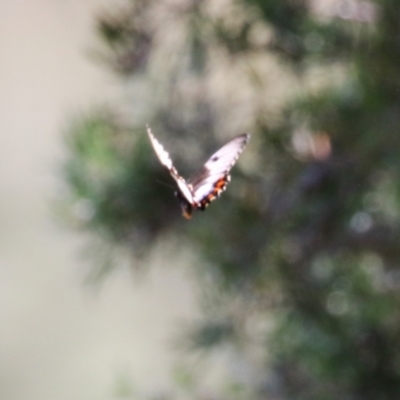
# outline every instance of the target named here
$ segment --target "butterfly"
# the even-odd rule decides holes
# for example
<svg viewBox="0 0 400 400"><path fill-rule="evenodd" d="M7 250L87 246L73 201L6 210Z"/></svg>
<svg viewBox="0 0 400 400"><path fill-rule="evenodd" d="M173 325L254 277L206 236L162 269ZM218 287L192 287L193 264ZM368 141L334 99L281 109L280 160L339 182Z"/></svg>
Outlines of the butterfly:
<svg viewBox="0 0 400 400"><path fill-rule="evenodd" d="M237 136L227 143L211 156L197 173L187 180L180 176L173 164L169 154L155 137L152 132L147 124L147 132L155 152L162 165L168 169L172 177L176 182L178 189L175 193L181 207L183 216L190 220L193 210L197 209L201 210L205 210L212 201L219 197L226 187L230 180L229 172L234 165L250 139L250 135L246 133Z"/></svg>

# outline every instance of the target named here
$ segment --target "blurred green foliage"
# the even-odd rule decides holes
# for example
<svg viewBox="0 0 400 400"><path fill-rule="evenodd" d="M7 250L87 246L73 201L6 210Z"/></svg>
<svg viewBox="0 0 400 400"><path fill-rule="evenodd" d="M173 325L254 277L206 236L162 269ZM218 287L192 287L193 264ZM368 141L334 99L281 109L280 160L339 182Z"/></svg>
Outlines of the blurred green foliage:
<svg viewBox="0 0 400 400"><path fill-rule="evenodd" d="M124 7L106 12L96 22L103 45L96 52L120 77L127 94L124 101L129 112L103 110L78 118L66 136L70 155L64 169L70 192L67 201L76 224L111 243L131 249L135 257L146 255L158 239L173 239L196 250L202 272L197 275L205 290L204 320L187 331L195 347L211 350L229 343L244 370L236 374L237 391L219 392L219 398L290 399L392 399L400 397L400 211L400 2L395 0L318 2L283 0L197 0L165 1L131 0ZM157 181L170 182L151 150L145 132L146 121L169 151L182 175L193 172L220 143L246 130L253 139L233 172L233 181L225 194L204 213L198 212L190 222L183 220L171 190Z"/></svg>

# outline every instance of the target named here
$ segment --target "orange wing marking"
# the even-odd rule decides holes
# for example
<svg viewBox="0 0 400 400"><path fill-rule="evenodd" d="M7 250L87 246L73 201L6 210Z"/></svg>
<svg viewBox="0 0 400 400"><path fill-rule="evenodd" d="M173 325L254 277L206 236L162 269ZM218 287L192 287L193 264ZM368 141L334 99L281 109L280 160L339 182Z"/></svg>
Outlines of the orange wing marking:
<svg viewBox="0 0 400 400"><path fill-rule="evenodd" d="M213 190L199 202L199 206L197 208L204 211L212 201L219 197L223 191L225 191L226 187L230 180L230 176L228 175L227 175L218 180L214 185Z"/></svg>

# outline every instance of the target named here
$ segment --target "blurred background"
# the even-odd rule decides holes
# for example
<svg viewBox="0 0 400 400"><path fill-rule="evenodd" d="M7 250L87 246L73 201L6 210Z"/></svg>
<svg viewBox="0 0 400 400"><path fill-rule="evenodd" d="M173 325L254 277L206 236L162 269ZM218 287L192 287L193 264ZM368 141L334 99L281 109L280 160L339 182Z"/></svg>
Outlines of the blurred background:
<svg viewBox="0 0 400 400"><path fill-rule="evenodd" d="M400 396L400 265L400 134L400 3L396 0L298 0L140 0L65 2L40 0L34 5L24 1L1 5L3 53L0 63L2 154L0 168L3 177L0 299L1 397L9 399L62 398L337 400L393 399ZM241 132L250 132L252 139L235 167L227 192L204 212L197 211L191 221L183 220L173 192L171 178L158 162L145 133L146 122L169 151L179 171L188 178L218 146Z"/></svg>
<svg viewBox="0 0 400 400"><path fill-rule="evenodd" d="M72 114L89 107L100 98L106 100L117 96L116 83L103 68L92 61L88 55L95 39L95 17L102 8L100 1L27 1L0 3L1 34L0 81L0 170L2 186L0 215L2 230L0 244L0 399L99 399L120 398L122 390L156 394L163 391L168 384L174 362L171 338L176 329L174 324L193 314L193 292L182 268L159 269L160 257L156 255L149 261L154 267L144 280L122 269L108 279L101 288L86 284L90 265L82 254L85 238L70 229L55 216L54 195L65 193L65 183L61 178L60 165L66 154L63 133Z"/></svg>

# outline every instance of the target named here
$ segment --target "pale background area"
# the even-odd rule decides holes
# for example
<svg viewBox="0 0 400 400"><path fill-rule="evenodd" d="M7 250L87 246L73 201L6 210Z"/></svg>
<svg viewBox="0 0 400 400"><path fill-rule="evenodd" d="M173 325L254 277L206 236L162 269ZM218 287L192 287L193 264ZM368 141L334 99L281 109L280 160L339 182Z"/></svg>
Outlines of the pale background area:
<svg viewBox="0 0 400 400"><path fill-rule="evenodd" d="M174 360L171 342L179 322L193 314L194 302L191 287L181 269L161 264L162 257L154 257L156 268L137 282L132 274L122 269L113 274L98 291L91 291L82 284L88 265L78 256L83 240L53 221L50 208L50 201L59 184L58 164L65 155L62 140L62 132L70 116L76 111L88 109L102 99L113 98L120 89L116 80L107 70L91 61L87 55L94 41L94 19L104 3L111 5L115 1L83 0L10 0L0 2L0 226L0 399L19 400L107 399L116 397L116 389L122 376L133 384L139 393L156 394L168 385Z"/></svg>

